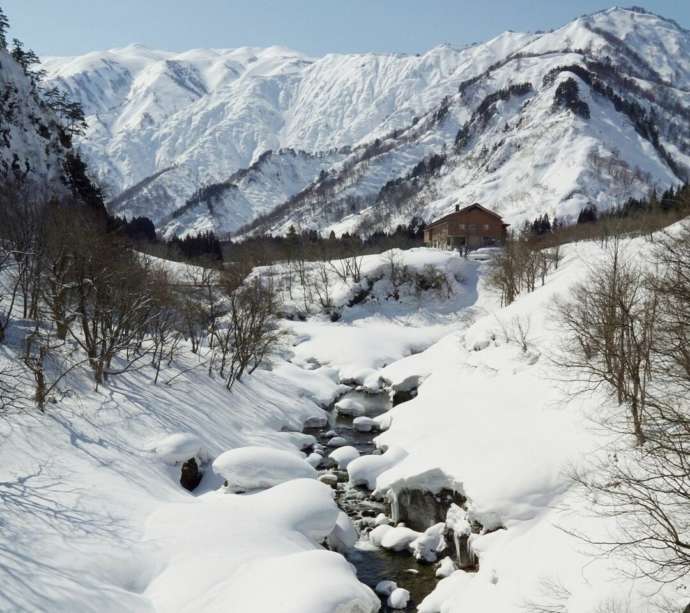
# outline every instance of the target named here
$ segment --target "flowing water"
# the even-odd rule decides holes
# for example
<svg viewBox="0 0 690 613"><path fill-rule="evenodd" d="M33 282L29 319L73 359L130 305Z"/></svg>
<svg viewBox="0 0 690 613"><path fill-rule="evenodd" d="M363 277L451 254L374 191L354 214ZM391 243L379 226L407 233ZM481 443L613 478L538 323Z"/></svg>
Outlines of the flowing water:
<svg viewBox="0 0 690 613"><path fill-rule="evenodd" d="M337 485L336 498L341 509L348 514L362 534L356 547L346 557L356 567L358 578L373 589L381 580L391 580L396 582L398 586L409 590L411 597L406 611L416 611L419 603L436 586L435 566L418 562L408 551L397 553L372 546L366 537L367 522L386 510L385 501L375 500L366 489L352 486L346 482L342 482ZM328 427L315 433L321 442L327 441L326 431L333 430L343 437L363 455L367 455L378 452L373 441L378 432L359 432L353 429L353 416L340 414L334 409L331 413L331 422ZM353 391L346 394L343 398L351 399L365 407L365 416L374 417L383 413L391 408L391 402L387 393L375 394ZM394 611L386 606L385 600L382 600L382 612Z"/></svg>

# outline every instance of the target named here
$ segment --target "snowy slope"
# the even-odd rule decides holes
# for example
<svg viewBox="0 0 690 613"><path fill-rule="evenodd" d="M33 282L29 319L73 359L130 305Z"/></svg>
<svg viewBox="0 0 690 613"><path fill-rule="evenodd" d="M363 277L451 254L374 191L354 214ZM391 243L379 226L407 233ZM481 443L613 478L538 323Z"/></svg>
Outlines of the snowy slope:
<svg viewBox="0 0 690 613"><path fill-rule="evenodd" d="M377 130L385 131L405 125L416 115L425 112L453 90L466 73L480 71L533 38L527 35L507 34L480 47L458 50L444 46L418 56L365 54L351 55L329 55L316 60L285 48L218 50L194 50L183 53L157 52L138 45L75 57L45 59L48 81L64 89L81 102L90 121L90 130L83 142L89 157L104 178L121 191L161 169L187 161L193 162L201 179L223 180L237 169L251 165L265 150L289 147L314 152L354 144Z"/></svg>
<svg viewBox="0 0 690 613"><path fill-rule="evenodd" d="M145 216L151 219L162 234L167 237L210 230L222 233L234 231L285 201L317 179L320 173L345 156L344 152L332 151L315 154L289 149L283 149L276 152L268 151L263 154L248 168L237 171L226 180L218 183L202 184L193 166L187 164L166 169L130 188L109 202L109 208L114 214L128 216Z"/></svg>
<svg viewBox="0 0 690 613"><path fill-rule="evenodd" d="M279 611L296 613L371 612L378 610L379 599L358 581L351 566L340 555L320 547L342 518L329 487L312 478L294 479L258 493L241 496L225 490L223 468L210 461L229 450L244 447L259 448L252 463L256 467L266 455L282 453L306 467L299 477L314 471L305 463L299 448L313 440L300 432L307 419L326 420L322 407L334 400L338 387L328 371L305 371L278 358L272 371L263 370L229 394L220 380L209 378L199 358L186 353L156 386L147 368L117 377L95 392L90 372L77 369L62 381L44 415L34 409L2 415L0 422L0 611L118 612ZM15 321L0 348L0 369L11 366L30 390L30 374L21 368L22 341L32 322ZM193 456L205 472L203 484L192 495L179 485L180 463ZM318 573L318 581L303 580Z"/></svg>

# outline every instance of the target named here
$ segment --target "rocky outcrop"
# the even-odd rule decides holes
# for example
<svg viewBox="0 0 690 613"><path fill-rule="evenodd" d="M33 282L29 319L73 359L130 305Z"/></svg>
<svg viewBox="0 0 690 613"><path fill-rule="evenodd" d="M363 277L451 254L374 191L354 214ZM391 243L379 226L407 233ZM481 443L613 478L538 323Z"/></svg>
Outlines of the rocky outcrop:
<svg viewBox="0 0 690 613"><path fill-rule="evenodd" d="M459 506L464 504L466 500L464 496L453 490L445 488L436 493L424 490L403 488L397 491L393 491L389 493L390 515L395 523L402 522L407 526L418 531L423 531L430 526L441 522L445 522L447 514L453 503Z"/></svg>
<svg viewBox="0 0 690 613"><path fill-rule="evenodd" d="M191 458L184 462L181 467L180 484L189 491L194 491L201 481L203 474L195 458Z"/></svg>

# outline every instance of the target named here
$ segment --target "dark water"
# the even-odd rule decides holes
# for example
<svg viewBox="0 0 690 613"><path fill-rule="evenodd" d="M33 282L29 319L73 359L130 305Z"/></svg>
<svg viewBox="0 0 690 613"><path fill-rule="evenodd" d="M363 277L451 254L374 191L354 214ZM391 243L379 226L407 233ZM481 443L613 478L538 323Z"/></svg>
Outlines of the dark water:
<svg viewBox="0 0 690 613"><path fill-rule="evenodd" d="M347 555L348 560L356 567L358 578L373 589L381 580L391 580L396 582L398 586L409 590L411 598L406 611L416 611L421 600L433 590L437 582L434 565L420 563L408 552L397 553L372 547L364 535L355 549ZM371 518L387 510L384 501L373 499L368 491L362 488L354 488L348 483L339 483L337 487L336 498L341 509L349 515L362 535L369 531ZM338 415L337 410L331 412L331 423L327 429L334 430L364 455L378 452L373 440L379 432L356 432L353 427L353 417L349 415ZM388 393L374 395L353 391L343 397L361 401L366 407L365 416L374 417L383 413L392 407ZM383 599L381 611L386 612L391 611ZM325 430L315 434L325 442Z"/></svg>

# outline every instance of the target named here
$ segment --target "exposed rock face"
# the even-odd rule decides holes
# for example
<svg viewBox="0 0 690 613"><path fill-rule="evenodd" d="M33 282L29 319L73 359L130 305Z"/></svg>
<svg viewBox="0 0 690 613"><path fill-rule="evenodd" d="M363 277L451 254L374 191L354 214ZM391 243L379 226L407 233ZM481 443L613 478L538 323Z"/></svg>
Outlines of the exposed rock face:
<svg viewBox="0 0 690 613"><path fill-rule="evenodd" d="M452 503L461 506L466 502L465 497L453 490L445 488L436 494L426 491L414 489L404 489L392 494L391 507L391 516L394 522L404 522L406 526L418 531L424 531L430 526L441 522L445 522L447 513Z"/></svg>
<svg viewBox="0 0 690 613"><path fill-rule="evenodd" d="M181 468L180 483L183 487L189 491L193 491L198 486L201 481L203 474L199 467L195 458L191 458L182 464Z"/></svg>
<svg viewBox="0 0 690 613"><path fill-rule="evenodd" d="M421 378L415 374L406 378L402 381L392 386L393 393L392 394L392 402L393 406L406 402L416 397L418 388L421 382Z"/></svg>
<svg viewBox="0 0 690 613"><path fill-rule="evenodd" d="M392 405L395 406L413 399L417 394L417 389L411 390L397 390L393 392L392 399Z"/></svg>

